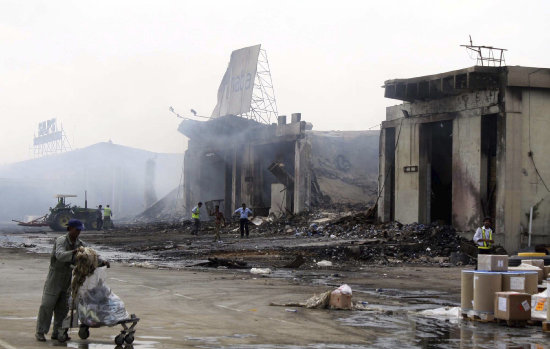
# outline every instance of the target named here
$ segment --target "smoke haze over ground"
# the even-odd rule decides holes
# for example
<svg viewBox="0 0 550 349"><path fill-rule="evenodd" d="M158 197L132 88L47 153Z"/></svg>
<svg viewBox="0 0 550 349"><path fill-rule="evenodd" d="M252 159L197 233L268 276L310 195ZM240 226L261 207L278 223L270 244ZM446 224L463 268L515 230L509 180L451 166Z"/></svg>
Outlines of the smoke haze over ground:
<svg viewBox="0 0 550 349"><path fill-rule="evenodd" d="M151 204L151 196L162 197L179 185L182 171L183 154L159 154L109 143L99 143L86 148L53 156L6 165L0 167L0 223L8 223L11 219L26 220L32 217L39 217L49 212L47 208L56 206L55 194L77 194L77 198L67 198L67 202L73 205L84 207L84 190L88 192L88 207L93 208L102 205L110 204L115 220L133 217L147 208L147 204Z"/></svg>
<svg viewBox="0 0 550 349"><path fill-rule="evenodd" d="M550 2L539 2L520 6L514 1L411 2L407 1L381 2L347 1L337 4L314 1L279 1L275 2L239 1L209 3L169 0L156 2L134 1L98 1L92 4L70 1L2 1L0 8L0 39L3 53L0 59L0 111L4 125L0 132L0 149L0 164L29 158L29 150L38 122L55 117L62 123L71 141L79 148L111 139L116 143L163 153L183 152L185 144L176 129L179 122L167 109L171 104L183 115L193 108L203 115L209 115L216 104L216 91L228 61L228 53L237 48L260 43L267 50L279 109L282 114L298 111L319 130L361 130L380 123L384 116L384 107L395 102L384 98L380 85L387 79L431 74L470 66L476 64L459 45L466 43L470 33L475 43L507 48L506 63L541 67L550 66L548 16L550 12Z"/></svg>

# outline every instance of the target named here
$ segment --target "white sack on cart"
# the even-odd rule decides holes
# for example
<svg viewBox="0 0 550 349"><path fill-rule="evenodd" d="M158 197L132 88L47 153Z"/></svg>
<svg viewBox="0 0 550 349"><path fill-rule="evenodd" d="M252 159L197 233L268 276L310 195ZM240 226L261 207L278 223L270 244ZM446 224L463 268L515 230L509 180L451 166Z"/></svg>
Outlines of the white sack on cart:
<svg viewBox="0 0 550 349"><path fill-rule="evenodd" d="M105 284L106 274L106 268L102 267L95 270L93 274L88 276L78 291L78 301L77 306L79 319L81 323L89 326L104 325L111 326L117 324L118 322L129 318L129 315L122 300L112 292L109 287Z"/></svg>

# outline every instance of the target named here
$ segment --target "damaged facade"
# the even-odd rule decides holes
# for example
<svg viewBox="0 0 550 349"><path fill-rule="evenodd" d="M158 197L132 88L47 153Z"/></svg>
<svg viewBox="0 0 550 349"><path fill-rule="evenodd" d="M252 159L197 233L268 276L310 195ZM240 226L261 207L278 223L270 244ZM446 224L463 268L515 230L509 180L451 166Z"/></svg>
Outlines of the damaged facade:
<svg viewBox="0 0 550 349"><path fill-rule="evenodd" d="M368 203L376 193L378 132L325 132L311 131L312 126L301 120L301 114L295 113L288 124L285 116L279 116L277 124L265 125L249 119L231 115L213 118L207 121L184 120L177 129L189 139L188 147L184 160L184 210L189 211L199 201L205 202L208 209L217 203L221 210L228 218L243 202L253 209L255 215L266 216L270 213L277 215L289 213L295 214L310 210L312 206L331 203ZM355 193L351 198L339 197L342 192ZM367 144L366 148L357 144Z"/></svg>
<svg viewBox="0 0 550 349"><path fill-rule="evenodd" d="M472 232L481 225L484 216L494 217L496 227L495 240L511 253L526 246L530 207L534 208L532 227L532 244L547 244L550 231L550 192L546 185L550 185L550 164L547 160L550 144L547 140L550 135L550 69L521 67L473 67L436 75L385 81L385 97L404 101L404 103L386 108L386 120L382 124L380 140L379 187L378 219L388 221L431 223L440 221L454 226L459 231Z"/></svg>

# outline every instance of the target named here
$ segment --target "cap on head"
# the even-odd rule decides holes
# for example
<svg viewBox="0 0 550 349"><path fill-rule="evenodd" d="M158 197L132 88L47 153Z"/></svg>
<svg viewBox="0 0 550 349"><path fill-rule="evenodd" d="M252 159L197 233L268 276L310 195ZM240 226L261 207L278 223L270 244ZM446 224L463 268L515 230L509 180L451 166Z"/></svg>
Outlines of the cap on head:
<svg viewBox="0 0 550 349"><path fill-rule="evenodd" d="M78 230L84 230L84 226L82 222L80 220L76 219L70 219L67 225L68 228L75 228Z"/></svg>

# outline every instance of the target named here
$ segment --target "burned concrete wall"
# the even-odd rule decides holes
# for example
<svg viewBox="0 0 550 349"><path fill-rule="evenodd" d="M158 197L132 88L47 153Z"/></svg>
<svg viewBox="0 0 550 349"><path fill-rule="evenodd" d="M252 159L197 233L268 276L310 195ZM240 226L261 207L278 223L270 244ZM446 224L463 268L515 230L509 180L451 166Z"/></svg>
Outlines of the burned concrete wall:
<svg viewBox="0 0 550 349"><path fill-rule="evenodd" d="M308 187L311 181L309 161L310 149L304 138L306 123L295 117L292 123L281 122L276 125L266 125L250 120L234 116L225 116L205 122L186 120L180 126L179 130L190 139L188 149L185 155L184 186L186 208L188 212L199 201L205 202L214 200L222 203L225 215L231 215L243 202L253 209L256 215L268 215L272 201L272 185L280 181L268 170L273 163L280 163L292 175L293 183L292 188L286 188L289 200L285 204L284 211L297 213L309 209L310 201ZM202 216L208 217L206 209Z"/></svg>
<svg viewBox="0 0 550 349"><path fill-rule="evenodd" d="M379 131L308 131L306 135L311 144L311 163L312 169L322 194L333 203L369 204L375 201L377 193L378 155Z"/></svg>
<svg viewBox="0 0 550 349"><path fill-rule="evenodd" d="M528 232L530 208L533 207L532 244L550 244L550 163L546 160L550 150L550 145L548 141L550 134L550 89L523 88L519 91L510 87L507 91L506 107L507 111L506 136L506 176L504 186L507 196L502 199L504 215L502 220L507 229L506 240L506 245L526 245L528 240ZM522 232L519 235L513 232Z"/></svg>
<svg viewBox="0 0 550 349"><path fill-rule="evenodd" d="M386 120L382 126L380 145L379 202L378 216L383 222L394 219L404 223L440 221L454 225L458 230L472 233L480 224L484 216L494 217L496 224L495 240L511 253L526 245L530 207L534 208L532 244L549 244L550 190L544 178L550 178L550 165L543 159L550 149L548 138L550 130L550 69L518 67L494 68L473 67L464 70L405 80L393 80L386 83L386 95L409 102L387 108ZM447 206L448 219L440 213L443 206ZM481 72L476 83L472 84L472 76ZM441 165L451 158L451 165ZM452 187L445 189L450 180ZM414 100L419 97L425 100Z"/></svg>
<svg viewBox="0 0 550 349"><path fill-rule="evenodd" d="M244 202L258 215L290 213L294 214L309 210L312 206L327 203L372 203L376 195L378 140L378 131L338 132L312 132L298 114L293 114L290 124L286 122L286 117L280 116L277 125L265 125L233 116L226 116L203 122L188 120L181 123L179 131L191 139L185 157L184 174L186 211L190 210L199 201L223 201L225 214L229 215ZM205 210L202 217L208 217Z"/></svg>

